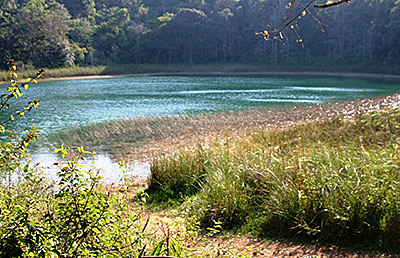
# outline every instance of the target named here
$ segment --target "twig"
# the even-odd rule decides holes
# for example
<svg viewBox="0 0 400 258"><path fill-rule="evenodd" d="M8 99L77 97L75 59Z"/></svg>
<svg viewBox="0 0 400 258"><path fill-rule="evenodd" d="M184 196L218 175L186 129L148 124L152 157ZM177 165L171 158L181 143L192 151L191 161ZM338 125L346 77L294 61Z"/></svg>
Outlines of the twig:
<svg viewBox="0 0 400 258"><path fill-rule="evenodd" d="M324 26L318 18L314 16L312 12L308 9L306 9L307 12L314 20L315 21L319 24L320 27L322 32L325 32L324 27ZM305 7L301 2L300 0L299 3L304 9Z"/></svg>
<svg viewBox="0 0 400 258"><path fill-rule="evenodd" d="M335 6L340 4L347 3L348 3L352 0L340 0L336 2L328 2L325 4L315 4L314 7L317 8L327 8Z"/></svg>
<svg viewBox="0 0 400 258"><path fill-rule="evenodd" d="M285 24L278 32L279 33L283 31L286 27L293 23L293 21L303 13L312 3L316 1L317 0L313 0L309 2L296 16L292 17L292 19Z"/></svg>

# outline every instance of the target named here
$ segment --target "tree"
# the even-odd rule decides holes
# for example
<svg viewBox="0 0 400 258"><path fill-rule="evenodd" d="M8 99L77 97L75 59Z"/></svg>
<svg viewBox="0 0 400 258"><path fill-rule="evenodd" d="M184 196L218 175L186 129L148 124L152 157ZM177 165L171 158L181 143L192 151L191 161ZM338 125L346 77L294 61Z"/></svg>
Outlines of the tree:
<svg viewBox="0 0 400 258"><path fill-rule="evenodd" d="M125 8L121 8L114 7L110 9L104 10L100 12L103 16L104 21L100 25L96 26L96 30L93 35L94 46L97 51L97 55L99 58L108 62L115 63L120 62L120 57L124 56L122 47L125 42L127 38L126 27L130 20L130 16L128 10Z"/></svg>
<svg viewBox="0 0 400 258"><path fill-rule="evenodd" d="M5 16L8 21L6 24L2 25L4 34L0 32L0 38L4 51L0 51L0 61L6 62L12 56L17 60L25 60L26 63L31 63L37 67L45 66L50 67L64 66L73 64L74 59L69 40L67 36L69 29L69 15L67 10L60 4L53 0L28 0L21 4L10 5Z"/></svg>

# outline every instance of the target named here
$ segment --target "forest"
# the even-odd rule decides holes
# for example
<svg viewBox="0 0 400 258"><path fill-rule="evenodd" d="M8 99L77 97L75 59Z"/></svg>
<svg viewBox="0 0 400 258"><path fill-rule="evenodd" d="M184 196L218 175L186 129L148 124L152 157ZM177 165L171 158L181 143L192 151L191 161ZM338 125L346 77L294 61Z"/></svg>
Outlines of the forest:
<svg viewBox="0 0 400 258"><path fill-rule="evenodd" d="M337 67L347 68L356 67L360 71L367 67L383 73L399 73L400 61L400 0L355 0L333 8L319 9L310 7L297 17L297 12L303 8L307 1L293 8L289 5L292 1L257 0L59 0L0 0L0 64L4 64L11 58L16 60L21 68L44 67L48 68L122 64L247 64L313 67L319 67L326 70ZM267 41L257 32L270 31L271 35ZM286 27L286 21L294 15L296 19Z"/></svg>

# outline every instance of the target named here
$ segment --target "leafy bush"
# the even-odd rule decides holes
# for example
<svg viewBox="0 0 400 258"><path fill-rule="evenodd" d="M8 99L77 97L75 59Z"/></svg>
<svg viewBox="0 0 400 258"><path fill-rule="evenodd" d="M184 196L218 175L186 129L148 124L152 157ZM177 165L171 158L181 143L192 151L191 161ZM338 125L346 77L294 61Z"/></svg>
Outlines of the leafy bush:
<svg viewBox="0 0 400 258"><path fill-rule="evenodd" d="M1 180L4 180L8 177L9 182L11 179L11 175L22 169L21 168L21 162L23 158L27 157L26 148L29 144L31 142L37 139L38 135L37 127L33 126L21 137L19 135L15 130L10 130L6 129L6 125L16 119L23 116L28 112L38 107L40 100L29 101L27 105L22 109L14 108L11 104L12 100L18 100L18 98L22 97L24 90L28 90L30 81L31 82L37 83L37 79L41 76L45 69L40 69L34 78L29 78L23 83L21 85L17 84L17 79L16 66L14 60L10 60L8 63L10 72L7 77L10 79L10 84L5 93L1 94L0 109L0 135L0 172Z"/></svg>
<svg viewBox="0 0 400 258"><path fill-rule="evenodd" d="M142 235L145 228L141 223L143 219L143 209L137 202L133 203L127 202L127 198L120 198L107 192L99 183L101 178L92 171L84 171L80 169L79 160L84 159L84 155L88 153L79 147L78 153L64 164L58 173L60 180L55 186L46 181L41 177L32 173L27 173L25 178L11 188L1 190L0 217L0 257L16 257L23 256L46 257L51 254L57 257L96 257L104 255L111 257L137 256L140 252L144 251L144 239ZM56 150L66 156L68 149L61 148Z"/></svg>

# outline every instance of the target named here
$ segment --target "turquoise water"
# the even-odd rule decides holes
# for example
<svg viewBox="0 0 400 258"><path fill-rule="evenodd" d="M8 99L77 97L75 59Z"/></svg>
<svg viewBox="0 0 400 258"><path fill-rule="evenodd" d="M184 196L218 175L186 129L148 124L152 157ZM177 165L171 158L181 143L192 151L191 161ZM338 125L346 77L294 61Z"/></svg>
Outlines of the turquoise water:
<svg viewBox="0 0 400 258"><path fill-rule="evenodd" d="M137 117L175 115L249 108L264 106L310 104L377 96L396 93L400 91L400 81L307 76L153 76L149 77L139 77L41 82L37 85L33 84L23 97L24 103L31 99L41 99L39 108L18 119L7 127L16 127L21 130L27 125L34 123L42 128L42 133L46 135L67 128L110 120ZM5 91L5 86L1 86L1 92Z"/></svg>

